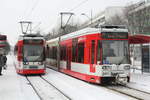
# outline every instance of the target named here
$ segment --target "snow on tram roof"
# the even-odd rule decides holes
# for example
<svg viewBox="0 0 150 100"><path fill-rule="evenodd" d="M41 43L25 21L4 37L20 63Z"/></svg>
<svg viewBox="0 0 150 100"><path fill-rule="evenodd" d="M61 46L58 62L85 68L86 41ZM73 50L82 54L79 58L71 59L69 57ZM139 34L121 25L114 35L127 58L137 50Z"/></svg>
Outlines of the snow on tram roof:
<svg viewBox="0 0 150 100"><path fill-rule="evenodd" d="M63 36L61 36L61 40L64 40L74 38L81 36L92 34L96 33L107 32L128 32L128 29L126 28L120 28L122 27L118 28L120 27L117 28L113 27L115 28L111 27L113 28L101 27L99 28L87 28L74 32L73 32L69 34L67 34Z"/></svg>
<svg viewBox="0 0 150 100"><path fill-rule="evenodd" d="M88 34L99 33L100 32L99 29L95 28L86 28L84 29L70 33L62 36L61 37L60 39L62 40L60 41L73 38L80 36L87 35ZM52 39L47 41L47 43L59 41L59 37Z"/></svg>
<svg viewBox="0 0 150 100"><path fill-rule="evenodd" d="M63 36L61 36L61 40L64 40L74 38L80 36L91 34L95 33L99 33L100 31L100 29L98 28L86 28L84 29L70 33Z"/></svg>
<svg viewBox="0 0 150 100"><path fill-rule="evenodd" d="M59 41L59 37L52 39L47 41L47 43L58 41Z"/></svg>

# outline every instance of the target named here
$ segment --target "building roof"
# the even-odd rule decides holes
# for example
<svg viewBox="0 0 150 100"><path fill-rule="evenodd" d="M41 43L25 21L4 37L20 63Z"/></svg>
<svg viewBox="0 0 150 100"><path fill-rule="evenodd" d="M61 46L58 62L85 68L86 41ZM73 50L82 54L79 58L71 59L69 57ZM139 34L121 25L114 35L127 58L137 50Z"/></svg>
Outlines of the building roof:
<svg viewBox="0 0 150 100"><path fill-rule="evenodd" d="M129 40L130 44L139 44L150 43L150 36L146 35L137 34L137 35L130 36Z"/></svg>

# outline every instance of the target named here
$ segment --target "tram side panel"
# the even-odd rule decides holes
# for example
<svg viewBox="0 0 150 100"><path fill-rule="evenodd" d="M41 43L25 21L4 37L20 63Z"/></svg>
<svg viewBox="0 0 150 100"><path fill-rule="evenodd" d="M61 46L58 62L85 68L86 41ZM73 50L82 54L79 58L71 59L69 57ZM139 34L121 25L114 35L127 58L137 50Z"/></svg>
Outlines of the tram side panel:
<svg viewBox="0 0 150 100"><path fill-rule="evenodd" d="M58 40L56 37L56 39L49 41L46 42L46 67L53 68L51 69L58 70L58 65L57 64L58 60L57 62L58 58L57 60L58 47L59 45L58 44Z"/></svg>
<svg viewBox="0 0 150 100"><path fill-rule="evenodd" d="M61 54L61 58L62 56L63 61L61 60L62 64L61 62L60 71L61 71L65 73L78 78L86 81L96 83L100 83L100 81L99 76L94 75L95 69L91 63L90 58L92 58L93 57L93 59L95 59L94 56L90 56L93 55L90 51L91 51L91 42L87 39L91 36L87 37L89 36L83 36L81 37L75 38L70 41L66 40L66 41L61 42L61 46L63 47L61 51L62 51ZM64 55L63 51L64 51L65 49L66 55ZM63 59L63 55L64 57L66 56L66 58ZM68 56L72 55L71 56L71 57ZM95 47L94 50L96 49ZM70 51L71 49L71 53Z"/></svg>

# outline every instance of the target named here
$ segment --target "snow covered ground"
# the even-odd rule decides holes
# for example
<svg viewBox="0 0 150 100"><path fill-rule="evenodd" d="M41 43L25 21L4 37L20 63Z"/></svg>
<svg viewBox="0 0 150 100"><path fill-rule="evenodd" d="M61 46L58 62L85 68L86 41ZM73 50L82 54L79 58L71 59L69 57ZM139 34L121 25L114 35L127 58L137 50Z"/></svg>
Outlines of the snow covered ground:
<svg viewBox="0 0 150 100"><path fill-rule="evenodd" d="M11 56L7 56L8 60L7 64L8 66L7 70L2 70L2 74L4 75L0 76L0 100L39 100L38 96L35 93L32 88L28 83L28 82L25 77L21 76L16 74L15 68L13 64L13 58L15 58Z"/></svg>
<svg viewBox="0 0 150 100"><path fill-rule="evenodd" d="M132 69L131 74L131 82L127 85L133 88L136 88L140 90L143 90L150 93L150 73L142 73L141 70L137 70L133 71Z"/></svg>
<svg viewBox="0 0 150 100"><path fill-rule="evenodd" d="M69 96L72 100L98 100L102 99L103 100L127 100L131 99L130 100L132 99L128 97L113 91L107 89L99 85L90 84L88 83L69 76L49 69L47 69L47 74L43 76L46 79L58 88L63 92ZM0 100L39 100L38 96L36 94L24 76L18 75L16 74L15 69L13 63L13 58L12 56L8 56L8 66L7 70L3 70L2 74L4 75L0 76ZM135 71L134 73L132 70L131 77L131 82L127 85L131 87L132 87L149 92L150 92L150 74L146 73L142 74L140 71L136 70Z"/></svg>
<svg viewBox="0 0 150 100"><path fill-rule="evenodd" d="M76 100L101 100L99 99L111 100L113 98L115 100L125 100L132 99L123 95L118 94L120 93L112 92L112 91L105 88L99 85L90 84L88 83L77 79L61 73L48 69L47 70L48 74L43 77L47 79L58 88L69 96L70 96L71 99Z"/></svg>

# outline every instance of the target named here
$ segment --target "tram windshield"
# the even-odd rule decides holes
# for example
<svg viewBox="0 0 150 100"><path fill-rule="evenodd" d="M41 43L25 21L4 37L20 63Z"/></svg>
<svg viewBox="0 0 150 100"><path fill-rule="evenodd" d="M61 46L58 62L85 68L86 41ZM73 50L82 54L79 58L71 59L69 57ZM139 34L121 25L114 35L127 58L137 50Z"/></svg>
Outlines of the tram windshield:
<svg viewBox="0 0 150 100"><path fill-rule="evenodd" d="M43 49L44 50L42 45L24 45L23 50L24 55L23 53L24 57L24 61L30 62L43 61L43 55L44 57L43 53Z"/></svg>
<svg viewBox="0 0 150 100"><path fill-rule="evenodd" d="M128 53L129 53L128 49L129 51L128 46L128 41L126 40L104 40L102 41L103 55L103 64L129 64L129 58Z"/></svg>

